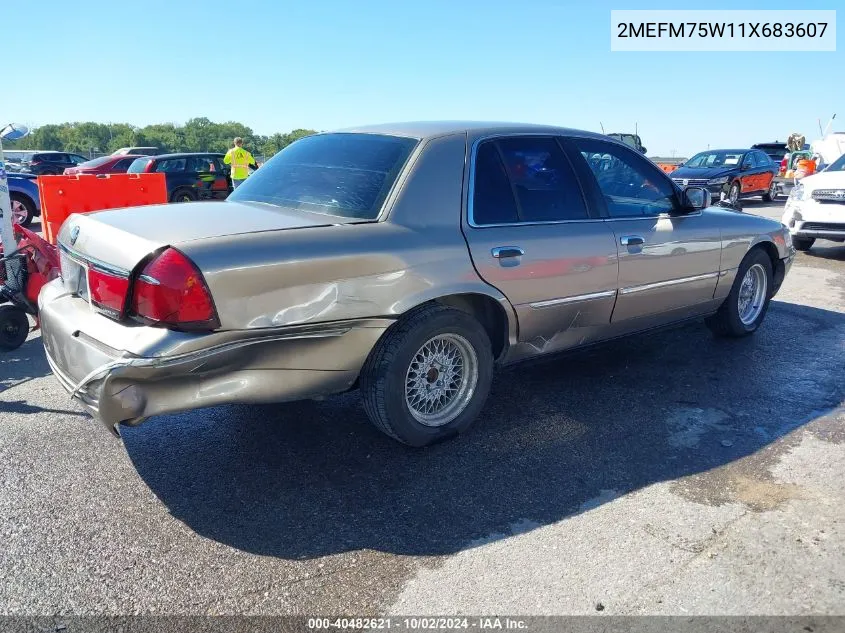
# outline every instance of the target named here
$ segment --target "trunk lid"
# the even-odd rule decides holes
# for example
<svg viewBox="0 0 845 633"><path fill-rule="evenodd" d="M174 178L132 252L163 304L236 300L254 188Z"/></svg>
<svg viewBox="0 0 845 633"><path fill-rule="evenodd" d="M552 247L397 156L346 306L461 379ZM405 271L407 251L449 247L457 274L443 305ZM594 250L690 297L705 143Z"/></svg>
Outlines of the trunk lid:
<svg viewBox="0 0 845 633"><path fill-rule="evenodd" d="M350 222L348 218L313 213L260 203L242 203L225 201L154 205L109 210L71 216L62 226L58 243L80 255L130 272L149 253L167 246L174 246L191 241L237 234L313 227Z"/></svg>
<svg viewBox="0 0 845 633"><path fill-rule="evenodd" d="M114 288L114 278L128 279L142 261L146 260L149 255L170 246L177 248L187 242L248 232L274 231L322 226L353 221L347 218L312 213L260 203L216 202L200 202L183 204L155 205L108 210L85 214L73 214L63 223L58 236L62 276L66 290L87 300L96 294L96 288L88 290L98 282L103 289L107 284Z"/></svg>

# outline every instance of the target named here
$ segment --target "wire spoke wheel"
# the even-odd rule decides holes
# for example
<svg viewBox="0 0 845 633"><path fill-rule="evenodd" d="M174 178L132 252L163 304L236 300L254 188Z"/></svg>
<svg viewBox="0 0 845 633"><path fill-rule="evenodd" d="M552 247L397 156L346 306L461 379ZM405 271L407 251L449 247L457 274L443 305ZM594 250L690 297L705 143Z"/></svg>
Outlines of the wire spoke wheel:
<svg viewBox="0 0 845 633"><path fill-rule="evenodd" d="M767 295L767 275L762 265L756 263L748 269L743 278L738 295L738 313L740 321L747 326L752 325L757 319L764 308Z"/></svg>
<svg viewBox="0 0 845 633"><path fill-rule="evenodd" d="M478 358L473 346L462 336L455 334L440 334L427 340L413 356L405 376L405 400L412 417L423 425L431 427L439 427L449 423L459 416L473 398L478 380Z"/></svg>
<svg viewBox="0 0 845 633"><path fill-rule="evenodd" d="M12 200L11 203L12 214L12 218L14 223L21 224L25 223L28 217L28 212L24 204L17 200Z"/></svg>

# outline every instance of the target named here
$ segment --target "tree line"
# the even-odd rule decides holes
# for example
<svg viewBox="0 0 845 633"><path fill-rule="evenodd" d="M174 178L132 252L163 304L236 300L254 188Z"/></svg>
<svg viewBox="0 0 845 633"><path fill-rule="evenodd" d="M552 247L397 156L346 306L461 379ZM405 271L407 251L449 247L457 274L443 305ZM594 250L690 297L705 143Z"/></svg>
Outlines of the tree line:
<svg viewBox="0 0 845 633"><path fill-rule="evenodd" d="M11 150L26 150L30 149L66 151L88 155L95 153L108 154L122 147L135 146L154 146L161 149L162 153L179 152L224 152L232 146L233 139L238 136L244 138L244 146L251 151L269 156L274 154L299 138L314 134L316 130L296 129L286 133L278 133L268 136L258 135L249 127L237 122L215 123L204 117L190 119L183 126L170 123L148 125L141 128L126 123L110 124L91 122L73 122L43 125L32 130L30 135L16 142L4 143L4 147Z"/></svg>

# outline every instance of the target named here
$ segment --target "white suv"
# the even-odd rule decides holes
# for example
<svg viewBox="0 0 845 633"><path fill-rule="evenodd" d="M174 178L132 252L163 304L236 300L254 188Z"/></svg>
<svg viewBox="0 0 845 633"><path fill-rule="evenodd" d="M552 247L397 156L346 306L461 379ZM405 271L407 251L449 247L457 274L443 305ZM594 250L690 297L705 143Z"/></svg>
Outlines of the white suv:
<svg viewBox="0 0 845 633"><path fill-rule="evenodd" d="M788 228L793 238L794 247L798 250L805 251L810 249L817 238L845 242L845 156L844 154L822 172L811 176L804 177L792 190L787 201L782 221Z"/></svg>

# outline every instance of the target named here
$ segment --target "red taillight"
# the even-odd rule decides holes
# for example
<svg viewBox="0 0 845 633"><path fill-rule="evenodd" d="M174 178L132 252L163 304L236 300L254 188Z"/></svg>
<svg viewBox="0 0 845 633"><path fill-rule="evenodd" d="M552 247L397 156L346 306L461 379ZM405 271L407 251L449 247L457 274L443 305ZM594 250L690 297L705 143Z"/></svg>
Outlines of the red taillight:
<svg viewBox="0 0 845 633"><path fill-rule="evenodd" d="M88 272L88 285L91 301L100 311L113 318L122 318L129 286L129 278L105 272L91 267Z"/></svg>
<svg viewBox="0 0 845 633"><path fill-rule="evenodd" d="M215 329L219 325L210 292L201 274L190 260L177 249L168 248L157 257L147 264L135 280L132 301L132 310L136 315L159 324L184 329Z"/></svg>
<svg viewBox="0 0 845 633"><path fill-rule="evenodd" d="M155 165L155 161L153 160L149 160L146 165L144 169L144 173L150 173L152 172Z"/></svg>

